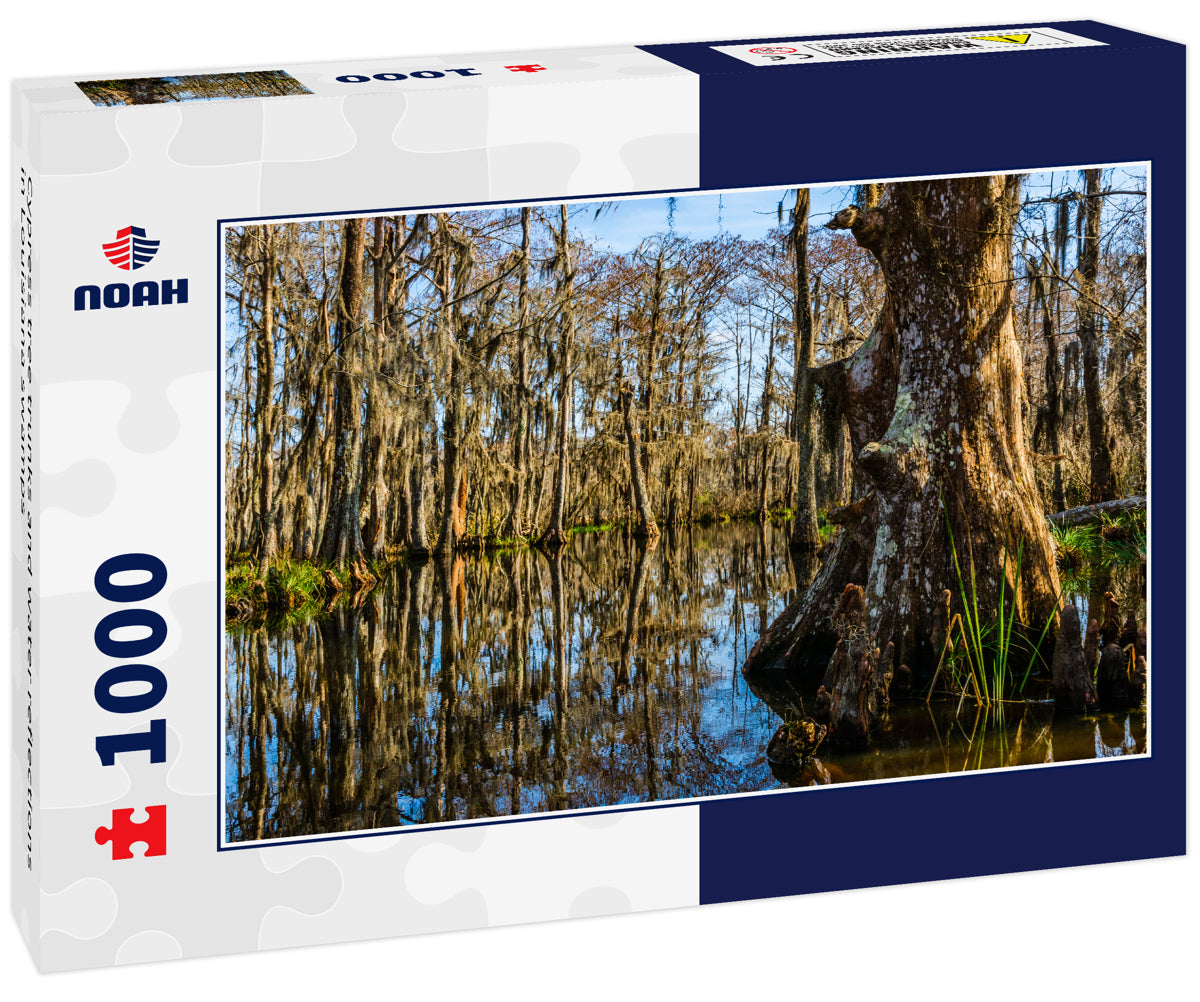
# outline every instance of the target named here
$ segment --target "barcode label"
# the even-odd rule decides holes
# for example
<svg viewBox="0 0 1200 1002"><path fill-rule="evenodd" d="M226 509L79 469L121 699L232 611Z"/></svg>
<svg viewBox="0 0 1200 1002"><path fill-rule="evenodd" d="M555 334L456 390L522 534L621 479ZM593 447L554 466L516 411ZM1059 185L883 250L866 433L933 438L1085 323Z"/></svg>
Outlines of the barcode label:
<svg viewBox="0 0 1200 1002"><path fill-rule="evenodd" d="M1096 46L1104 43L1047 27L1025 28L1003 28L993 32L954 32L862 38L780 41L715 46L711 48L756 66L800 65L838 61L940 55L955 55L999 51L1018 52L1036 49Z"/></svg>

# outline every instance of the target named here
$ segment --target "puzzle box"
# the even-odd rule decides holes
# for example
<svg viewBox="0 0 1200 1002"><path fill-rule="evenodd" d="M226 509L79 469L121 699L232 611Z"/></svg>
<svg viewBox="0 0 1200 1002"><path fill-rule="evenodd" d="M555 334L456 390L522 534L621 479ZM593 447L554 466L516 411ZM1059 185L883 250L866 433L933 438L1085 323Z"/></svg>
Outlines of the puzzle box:
<svg viewBox="0 0 1200 1002"><path fill-rule="evenodd" d="M1184 521L1182 196L1184 47L1090 21L929 31L393 59L200 73L18 82L14 120L15 400L20 433L14 513L14 912L41 969L55 970L1183 853L1183 571L1156 556Z"/></svg>

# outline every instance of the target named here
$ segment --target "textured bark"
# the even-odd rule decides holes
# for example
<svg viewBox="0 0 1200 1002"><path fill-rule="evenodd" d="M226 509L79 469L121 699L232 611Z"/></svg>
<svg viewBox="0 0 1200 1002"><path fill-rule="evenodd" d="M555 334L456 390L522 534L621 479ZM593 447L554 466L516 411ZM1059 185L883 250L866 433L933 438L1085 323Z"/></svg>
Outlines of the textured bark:
<svg viewBox="0 0 1200 1002"><path fill-rule="evenodd" d="M456 349L449 364L450 372L448 393L443 408L443 506L441 528L436 550L440 555L453 552L461 538L465 524L459 513L459 497L462 481L460 440L461 436L461 417L464 404L463 396L461 366Z"/></svg>
<svg viewBox="0 0 1200 1002"><path fill-rule="evenodd" d="M808 263L808 237L810 194L807 189L797 189L790 236L795 268L793 294L795 344L794 367L794 393L792 423L798 454L798 495L790 542L792 549L814 549L820 546L817 511L815 461L815 419L814 410L816 385L812 371L815 364L815 342Z"/></svg>
<svg viewBox="0 0 1200 1002"><path fill-rule="evenodd" d="M619 392L624 427L629 453L631 485L638 522L634 532L635 537L645 539L657 537L660 531L651 509L643 476L640 441L635 417L633 413L632 389L624 385Z"/></svg>
<svg viewBox="0 0 1200 1002"><path fill-rule="evenodd" d="M426 475L425 440L426 432L423 426L418 430L414 457L409 470L409 517L407 551L410 557L422 559L427 557L430 552L427 530L426 517L425 479Z"/></svg>
<svg viewBox="0 0 1200 1002"><path fill-rule="evenodd" d="M563 275L562 286L562 307L560 321L560 344L558 364L560 369L556 443L556 466L550 522L539 541L545 545L562 546L567 542L564 520L568 474L567 430L573 414L572 347L574 336L574 265L571 252L566 204L560 207L560 230L558 236L557 258Z"/></svg>
<svg viewBox="0 0 1200 1002"><path fill-rule="evenodd" d="M872 731L879 721L882 709L888 702L892 676L893 644L889 642L882 651L864 625L867 620L863 588L851 584L846 586L832 618L840 636L817 696L817 721L828 724L828 738L832 744L862 745L869 742Z"/></svg>
<svg viewBox="0 0 1200 1002"><path fill-rule="evenodd" d="M273 227L263 227L263 255L260 267L260 279L262 302L262 317L256 341L256 365L257 379L255 411L258 452L258 493L256 515L257 552L260 578L265 576L277 550L274 513L274 372L275 368L274 341L275 318L274 275L276 265Z"/></svg>
<svg viewBox="0 0 1200 1002"><path fill-rule="evenodd" d="M343 224L341 276L334 339L335 362L333 416L333 452L329 503L327 508L320 552L321 560L342 566L363 552L359 522L358 436L360 399L355 371L358 367L356 345L362 305L362 277L365 240L365 219L347 219Z"/></svg>
<svg viewBox="0 0 1200 1002"><path fill-rule="evenodd" d="M656 256L649 300L650 311L648 336L644 352L640 360L641 376L641 392L640 409L650 430L646 438L647 445L641 449L641 459L645 480L650 481L652 462L651 451L648 444L652 440L655 421L656 394L655 379L662 332L664 305L666 294L666 268L664 247L660 244Z"/></svg>
<svg viewBox="0 0 1200 1002"><path fill-rule="evenodd" d="M1021 413L1021 365L1012 316L1011 222L1019 183L1012 177L989 176L889 184L877 209L843 209L827 226L847 230L880 262L888 292L875 329L853 357L814 370L825 400L838 402L849 425L857 476L873 497L854 523L844 527L813 584L764 634L746 662L746 672L794 664L812 644L828 644L831 614L846 582L866 581L867 631L881 648L892 642L897 662L931 670L937 656L933 641L943 589L956 588L955 547L965 572L973 555L979 607L997 607L1003 567L1005 594L1015 595L1018 619L1038 629L1054 614L1058 585L1053 549L1035 483ZM1018 582L1016 576L1018 545L1024 546Z"/></svg>
<svg viewBox="0 0 1200 1002"><path fill-rule="evenodd" d="M442 435L443 455L443 501L441 527L435 552L443 556L454 552L461 538L462 521L458 516L458 503L461 475L461 443L464 401L462 364L455 327L456 311L451 304L455 297L454 242L448 215L438 214L439 272L439 291L441 299L438 322L442 341L448 353L448 383L443 405Z"/></svg>
<svg viewBox="0 0 1200 1002"><path fill-rule="evenodd" d="M1055 511L1060 512L1066 508L1062 460L1061 435L1063 420L1062 385L1062 371L1057 344L1055 318L1052 312L1046 283L1051 280L1039 274L1035 279L1035 295L1041 310L1045 359L1044 370L1045 402L1043 422L1047 453L1052 457L1052 504Z"/></svg>
<svg viewBox="0 0 1200 1002"><path fill-rule="evenodd" d="M569 474L567 448L567 428L572 405L570 380L564 367L558 392L558 408L556 416L555 467L554 483L549 524L539 540L544 544L558 546L566 545L567 537L564 523L566 483Z"/></svg>
<svg viewBox="0 0 1200 1002"><path fill-rule="evenodd" d="M775 348L775 330L773 325L767 340L767 357L764 372L758 431L761 442L758 476L758 493L757 514L759 522L765 522L769 514L768 507L769 486L772 457L772 447L770 423L771 412L772 386L774 378Z"/></svg>
<svg viewBox="0 0 1200 1002"><path fill-rule="evenodd" d="M1101 337L1099 320L1100 312L1096 301L1099 260L1100 229L1103 200L1100 194L1102 177L1101 169L1085 170L1085 196L1081 210L1083 214L1082 239L1079 254L1080 294L1079 303L1079 338L1089 445L1090 502L1096 503L1116 498L1119 494L1114 470L1113 455L1114 443L1110 432L1108 413L1104 403L1100 369Z"/></svg>
<svg viewBox="0 0 1200 1002"><path fill-rule="evenodd" d="M373 243L371 254L373 265L373 326L369 343L363 354L370 357L364 424L365 447L363 451L361 480L366 490L367 523L363 533L364 552L369 559L379 559L384 555L385 545L384 525L389 493L385 471L386 449L385 402L381 400L382 391L376 377L383 367L383 355L388 336L385 296L390 276L390 266L385 256L385 237L386 219L377 216L373 223Z"/></svg>
<svg viewBox="0 0 1200 1002"><path fill-rule="evenodd" d="M510 539L524 536L523 514L525 485L528 474L527 467L529 432L529 376L527 351L529 315L529 300L528 285L530 262L530 231L531 209L525 206L521 210L522 235L518 293L516 380L514 391L516 398L516 426L513 437L513 464L515 472L511 507L503 534Z"/></svg>

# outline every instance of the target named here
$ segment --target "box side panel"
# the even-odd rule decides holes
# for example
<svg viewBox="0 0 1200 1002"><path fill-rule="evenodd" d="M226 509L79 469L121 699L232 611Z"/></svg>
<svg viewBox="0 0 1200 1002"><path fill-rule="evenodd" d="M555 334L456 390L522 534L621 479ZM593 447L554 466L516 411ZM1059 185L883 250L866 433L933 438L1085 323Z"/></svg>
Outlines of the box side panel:
<svg viewBox="0 0 1200 1002"><path fill-rule="evenodd" d="M518 88L436 90L265 101L198 102L47 115L43 131L44 200L56 209L43 234L56 262L44 288L45 322L55 337L42 371L44 425L39 463L55 494L45 502L45 533L56 542L41 571L48 630L44 654L55 697L42 729L57 753L43 780L47 898L61 902L62 923L40 923L46 967L64 969L696 903L698 842L695 806L593 819L538 820L486 830L385 832L372 838L221 851L223 641L221 627L222 374L228 346L224 324L223 219L252 228L273 217L379 215L415 207L695 187L699 178L698 79L673 71L644 80L592 80ZM120 621L108 618L127 609L165 627L165 641L137 659L167 680L161 701L117 716L99 703L97 682L129 660L105 652L120 639ZM123 554L151 554L166 567L162 589L127 603L102 593L96 571ZM513 886L515 853L526 855L535 874ZM98 751L116 739L133 743L106 765ZM586 127L561 122L581 106ZM165 817L164 834L138 827ZM161 720L161 744L150 739Z"/></svg>
<svg viewBox="0 0 1200 1002"><path fill-rule="evenodd" d="M33 157L34 130L29 102L17 90L13 90L12 184L13 266L13 386L12 390L13 424L19 440L13 451L12 524L12 587L13 617L11 694L13 710L12 807L12 905L20 930L36 957L40 922L39 779L40 747L37 740L40 712L37 637L39 602L36 585L37 530L36 444L34 415L37 403L34 347L39 332L37 283L40 258L40 188Z"/></svg>
<svg viewBox="0 0 1200 1002"><path fill-rule="evenodd" d="M329 62L216 69L175 68L119 72L104 80L96 77L64 77L20 80L15 85L39 110L86 112L99 115L135 105L143 109L167 105L213 105L311 104L318 99L370 95L389 96L447 91L536 90L548 84L587 84L641 81L652 83L656 78L689 76L691 72L633 45L457 55L453 54L390 57Z"/></svg>
<svg viewBox="0 0 1200 1002"><path fill-rule="evenodd" d="M1118 162L1150 163L1151 381L1151 525L1166 527L1175 541L1186 526L1184 448L1185 257L1181 205L1184 194L1184 49L1168 45L1062 51L1025 62L1022 76L998 75L985 58L889 60L828 68L840 71L837 90L848 108L886 104L897 114L872 116L869 130L850 117L840 129L835 116L824 126L836 137L807 151L798 139L782 137L778 154L769 151L750 168L735 163L714 140L730 108L762 108L769 87L744 74L703 78L704 184L726 183L753 170L762 184L807 161L816 178L883 179L916 175L1081 167ZM1151 756L1137 759L851 788L701 804L701 895L710 902L1174 855L1185 853L1185 573L1174 542L1150 529L1151 616L1162 627L1154 636L1150 708ZM1072 127L1027 118L1008 131L1003 108L1034 108L1040 95L1066 89L1082 78L1095 82L1091 101L1076 106ZM823 831L819 866L791 850L800 831ZM803 95L780 76L771 91L776 101L799 102ZM1002 92L1003 109L981 98Z"/></svg>

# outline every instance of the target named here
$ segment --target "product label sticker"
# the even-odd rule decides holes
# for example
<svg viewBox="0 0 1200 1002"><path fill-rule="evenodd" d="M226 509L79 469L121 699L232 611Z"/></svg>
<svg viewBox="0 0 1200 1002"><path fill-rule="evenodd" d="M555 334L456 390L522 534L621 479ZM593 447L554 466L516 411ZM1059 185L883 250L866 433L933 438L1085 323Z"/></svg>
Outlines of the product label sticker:
<svg viewBox="0 0 1200 1002"><path fill-rule="evenodd" d="M795 65L854 60L940 55L953 55L1002 51L1026 51L1035 49L1097 46L1105 43L1048 27L1003 29L994 33L969 31L834 39L779 41L716 46L711 48L755 66Z"/></svg>

